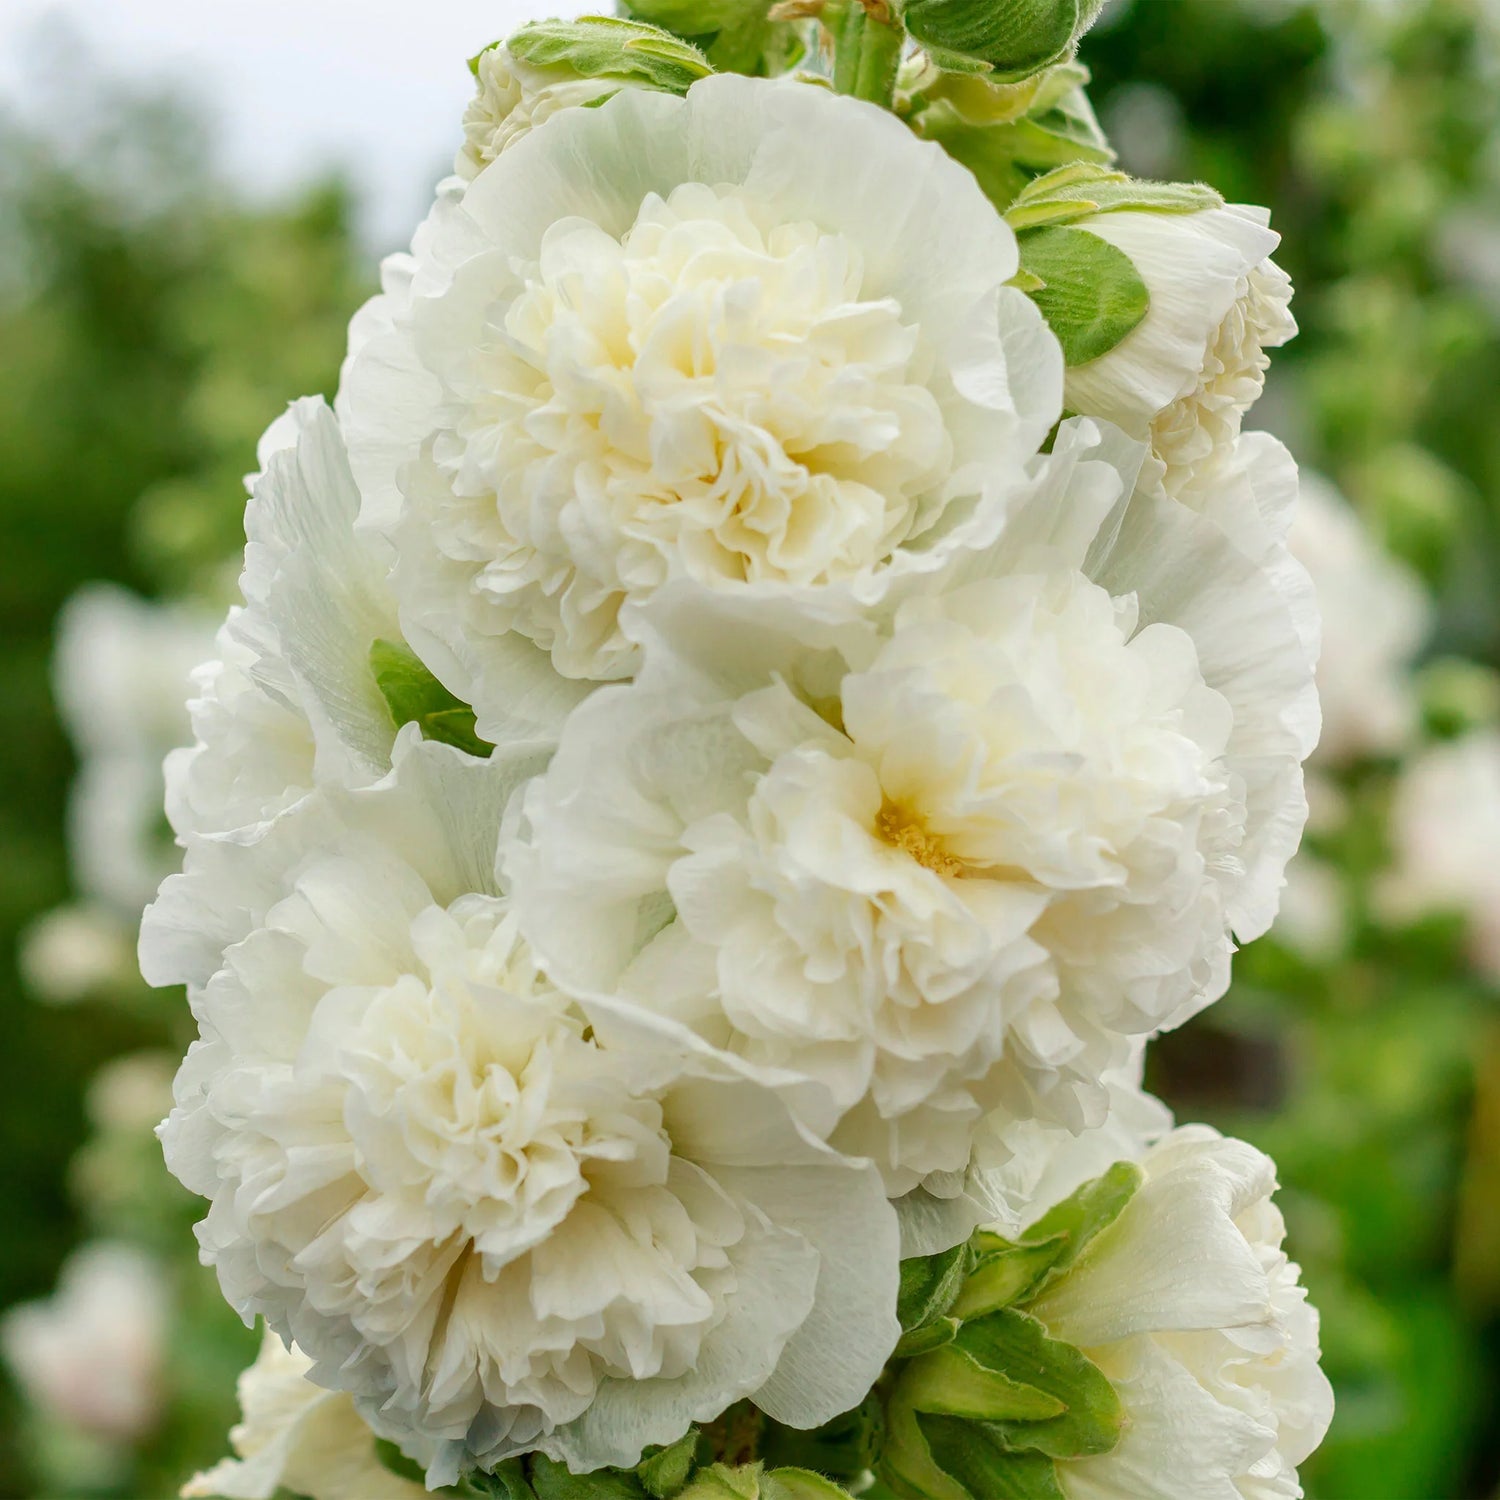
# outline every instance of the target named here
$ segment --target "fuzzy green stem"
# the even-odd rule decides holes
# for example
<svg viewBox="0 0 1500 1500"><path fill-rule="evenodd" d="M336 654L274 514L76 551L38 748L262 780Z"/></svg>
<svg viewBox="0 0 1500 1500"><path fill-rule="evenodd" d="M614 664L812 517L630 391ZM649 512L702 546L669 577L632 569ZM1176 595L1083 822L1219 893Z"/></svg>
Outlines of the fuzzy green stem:
<svg viewBox="0 0 1500 1500"><path fill-rule="evenodd" d="M842 4L830 6L824 17L834 39L834 83L836 91L889 108L893 104L904 39L904 27L886 0L849 0Z"/></svg>

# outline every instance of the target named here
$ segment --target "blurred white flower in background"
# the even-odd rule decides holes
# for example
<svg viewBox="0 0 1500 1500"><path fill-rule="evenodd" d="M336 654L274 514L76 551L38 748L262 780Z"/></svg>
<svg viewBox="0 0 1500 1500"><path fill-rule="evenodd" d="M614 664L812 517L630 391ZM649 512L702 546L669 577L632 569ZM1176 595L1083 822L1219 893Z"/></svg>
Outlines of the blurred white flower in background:
<svg viewBox="0 0 1500 1500"><path fill-rule="evenodd" d="M67 829L71 875L80 900L42 916L24 936L20 956L23 975L38 997L62 1003L135 978L134 943L140 912L179 858L163 813L163 756L189 738L186 692L192 670L212 652L216 619L211 606L157 604L112 584L96 583L79 590L60 613L54 663L54 694L80 763L69 798Z"/></svg>
<svg viewBox="0 0 1500 1500"><path fill-rule="evenodd" d="M59 906L37 918L25 932L18 954L18 966L29 991L40 1000L58 1004L76 1001L119 983L122 977L132 977L135 966L135 931L117 912L98 904L76 903Z"/></svg>
<svg viewBox="0 0 1500 1500"><path fill-rule="evenodd" d="M1408 746L1419 722L1412 668L1431 626L1431 604L1418 577L1384 550L1349 503L1325 478L1303 471L1300 501L1288 537L1291 550L1312 578L1322 616L1322 647L1317 676L1323 715L1323 729L1313 764L1340 765L1364 756L1392 754Z"/></svg>
<svg viewBox="0 0 1500 1500"><path fill-rule="evenodd" d="M12 1307L0 1317L0 1348L22 1391L38 1411L68 1427L110 1444L129 1444L149 1431L161 1413L169 1294L157 1262L144 1252L123 1243L103 1241L85 1245L64 1264L55 1293L49 1298Z"/></svg>
<svg viewBox="0 0 1500 1500"><path fill-rule="evenodd" d="M56 697L81 762L69 806L69 847L76 885L85 893L133 921L178 859L162 811L162 761L167 752L188 740L186 692L191 672L212 653L217 614L206 607L157 604L110 584L91 584L74 595L59 618L54 677Z"/></svg>
<svg viewBox="0 0 1500 1500"><path fill-rule="evenodd" d="M1398 780L1391 808L1389 834L1393 861L1379 891L1381 913L1391 920L1406 921L1433 914L1460 914L1467 920L1473 960L1490 979L1500 981L1500 810L1500 729L1480 729L1423 751L1409 762Z"/></svg>

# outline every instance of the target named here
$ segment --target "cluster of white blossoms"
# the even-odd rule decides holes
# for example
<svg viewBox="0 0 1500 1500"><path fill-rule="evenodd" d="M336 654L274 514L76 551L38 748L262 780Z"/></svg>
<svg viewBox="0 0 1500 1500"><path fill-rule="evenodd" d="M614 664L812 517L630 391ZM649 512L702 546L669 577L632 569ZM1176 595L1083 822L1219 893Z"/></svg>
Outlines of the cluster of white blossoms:
<svg viewBox="0 0 1500 1500"><path fill-rule="evenodd" d="M1234 946L1267 930L1306 814L1300 767L1317 737L1316 612L1287 545L1296 469L1274 440L1238 432L1272 346L1291 330L1263 213L1101 212L1086 228L1124 244L1156 301L1118 349L1076 369L1025 284L1024 244L969 172L890 113L803 80L714 75L675 89L514 49L483 53L459 171L354 325L336 405L301 401L266 436L248 510L243 588L190 705L197 743L169 758L167 808L185 856L146 917L140 953L152 983L186 983L199 1028L161 1133L171 1169L210 1204L198 1238L231 1304L278 1340L247 1385L239 1457L197 1480L191 1494L352 1493L387 1438L438 1488L479 1467L524 1486L532 1464L629 1468L749 1402L766 1422L813 1429L862 1404L914 1335L905 1307L913 1267L964 1251L975 1228L1016 1236L1116 1162L1144 1161L1141 1192L1027 1313L1119 1394L1126 1437L1068 1469L1067 1495L1286 1495L1330 1416L1315 1323L1280 1248L1270 1163L1246 1146L1179 1132L1140 1087L1143 1045L1223 993ZM1201 1481L1132 1488L1184 1440Z"/></svg>

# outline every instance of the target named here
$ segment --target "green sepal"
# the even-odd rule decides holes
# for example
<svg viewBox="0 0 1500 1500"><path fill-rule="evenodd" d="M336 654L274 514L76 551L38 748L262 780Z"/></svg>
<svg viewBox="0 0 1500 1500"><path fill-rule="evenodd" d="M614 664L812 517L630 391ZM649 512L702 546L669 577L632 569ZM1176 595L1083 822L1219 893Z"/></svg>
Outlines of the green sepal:
<svg viewBox="0 0 1500 1500"><path fill-rule="evenodd" d="M645 1457L636 1470L636 1475L646 1493L654 1500L672 1500L687 1484L695 1466L699 1435L695 1427L675 1443Z"/></svg>
<svg viewBox="0 0 1500 1500"><path fill-rule="evenodd" d="M924 1442L938 1467L955 1481L966 1500L1066 1500L1057 1477L1055 1461L1043 1454L1035 1452L1015 1452L1005 1448L993 1433L980 1424L940 1415L921 1415L917 1419Z"/></svg>
<svg viewBox="0 0 1500 1500"><path fill-rule="evenodd" d="M761 1463L735 1469L720 1464L700 1473L689 1489L683 1492L680 1500L848 1500L848 1492L827 1478L807 1470L791 1468L765 1469Z"/></svg>
<svg viewBox="0 0 1500 1500"><path fill-rule="evenodd" d="M961 1326L961 1322L957 1317L945 1316L902 1335L896 1346L892 1357L898 1359L912 1358L931 1351L952 1342Z"/></svg>
<svg viewBox="0 0 1500 1500"><path fill-rule="evenodd" d="M1040 1321L1015 1309L1005 1309L966 1323L953 1347L929 1358L942 1359L960 1351L983 1371L1004 1375L1013 1383L1024 1377L1024 1385L1061 1407L1049 1415L1033 1417L1005 1416L984 1420L983 1425L1011 1450L1035 1450L1061 1460L1106 1454L1117 1445L1125 1420L1118 1396L1106 1376L1077 1347L1049 1337Z"/></svg>
<svg viewBox="0 0 1500 1500"><path fill-rule="evenodd" d="M1023 231L1018 237L1022 268L1044 284L1031 294L1062 346L1068 366L1083 365L1111 351L1145 319L1150 305L1149 291L1126 253L1083 228L1047 226Z"/></svg>
<svg viewBox="0 0 1500 1500"><path fill-rule="evenodd" d="M402 1452L398 1445L388 1439L376 1438L375 1449L377 1460L387 1471L414 1484L425 1485L425 1472L422 1466Z"/></svg>
<svg viewBox="0 0 1500 1500"><path fill-rule="evenodd" d="M955 1342L915 1362L902 1379L902 1398L918 1411L975 1420L1032 1423L1047 1421L1063 1415L1068 1409L1060 1399L1032 1385L1013 1379L1001 1368L988 1367Z"/></svg>
<svg viewBox="0 0 1500 1500"><path fill-rule="evenodd" d="M495 748L477 735L475 716L471 708L446 689L404 644L377 639L368 654L371 670L397 729L416 722L425 738L447 744L486 759Z"/></svg>
<svg viewBox="0 0 1500 1500"><path fill-rule="evenodd" d="M1038 177L1020 191L1004 213L1015 231L1048 224L1062 225L1103 213L1131 210L1173 214L1194 213L1222 207L1224 200L1217 192L1203 184L1167 183L1134 179L1125 174L1086 162L1074 162Z"/></svg>
<svg viewBox="0 0 1500 1500"><path fill-rule="evenodd" d="M951 1309L956 1318L971 1319L1005 1307L1026 1303L1071 1268L1097 1236L1116 1222L1141 1185L1143 1173L1134 1163L1121 1161L1088 1182L1050 1210L1015 1242L989 1231L980 1231L971 1242L972 1269Z"/></svg>
<svg viewBox="0 0 1500 1500"><path fill-rule="evenodd" d="M969 1247L965 1242L951 1249L934 1255L908 1258L900 1263L897 1315L904 1333L912 1333L946 1315L962 1289L969 1264Z"/></svg>
<svg viewBox="0 0 1500 1500"><path fill-rule="evenodd" d="M517 61L539 69L553 69L580 78L634 78L662 91L685 93L693 83L714 72L707 58L695 46L659 26L640 21L604 16L587 16L575 21L547 20L528 23L501 43ZM471 69L477 72L480 54L471 60Z"/></svg>
<svg viewBox="0 0 1500 1500"><path fill-rule="evenodd" d="M1057 1492L1053 1461L1091 1456L1113 1450L1124 1427L1124 1412L1109 1379L1078 1348L1050 1337L1040 1321L1012 1307L965 1322L953 1342L904 1365L888 1400L888 1437L880 1458L879 1476L904 1500L994 1500L1002 1495L1047 1500Z"/></svg>
<svg viewBox="0 0 1500 1500"><path fill-rule="evenodd" d="M914 129L923 137L937 142L956 160L969 168L995 206L1005 212L1038 176L1078 161L1104 169L1115 160L1113 151L1099 126L1085 93L1088 70L1074 63L1059 64L1019 84L1002 84L985 78L941 72L922 74L902 106Z"/></svg>
<svg viewBox="0 0 1500 1500"><path fill-rule="evenodd" d="M647 1492L634 1474L613 1470L601 1470L582 1475L574 1475L562 1464L540 1455L531 1458L530 1479L537 1500L645 1500Z"/></svg>
<svg viewBox="0 0 1500 1500"><path fill-rule="evenodd" d="M987 63L1001 80L1025 79L1067 56L1102 7L1102 0L906 0L900 9L908 31L924 46L942 56L955 55Z"/></svg>

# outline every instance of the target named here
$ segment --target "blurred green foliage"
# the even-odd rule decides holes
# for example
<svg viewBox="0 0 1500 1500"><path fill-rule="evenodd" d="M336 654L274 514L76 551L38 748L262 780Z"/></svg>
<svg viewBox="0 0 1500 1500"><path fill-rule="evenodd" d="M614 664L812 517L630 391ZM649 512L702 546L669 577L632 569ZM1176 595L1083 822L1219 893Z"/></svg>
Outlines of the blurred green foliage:
<svg viewBox="0 0 1500 1500"><path fill-rule="evenodd" d="M1414 566L1433 588L1439 614L1431 654L1500 666L1500 287L1500 12L1478 0L1235 0L1136 0L1118 6L1084 45L1096 103L1127 167L1144 174L1209 180L1233 200L1272 205L1302 334L1278 359L1257 422L1277 427L1303 461L1333 477L1389 548ZM1461 923L1436 921L1395 933L1372 916L1370 889L1386 857L1382 833L1395 765L1366 763L1337 773L1349 809L1338 832L1308 840L1339 874L1354 919L1345 957L1313 965L1270 938L1240 955L1230 997L1158 1047L1153 1081L1184 1116L1202 1117L1258 1143L1279 1160L1292 1245L1323 1318L1325 1361L1340 1398L1332 1434L1302 1474L1313 1500L1443 1500L1494 1495L1500 1482L1500 1337L1500 1012L1493 989L1466 964ZM1450 660L1433 696L1432 733L1453 732L1472 702L1489 718L1492 677Z"/></svg>
<svg viewBox="0 0 1500 1500"><path fill-rule="evenodd" d="M266 210L240 204L210 170L202 121L165 99L134 94L71 59L65 97L25 124L0 112L0 502L5 542L0 599L6 642L0 673L8 730L0 740L0 974L7 1037L0 1051L0 1305L49 1292L66 1249L87 1230L169 1238L184 1280L174 1346L170 1417L136 1473L118 1477L117 1493L139 1500L169 1495L194 1466L219 1457L234 1409L233 1378L254 1350L192 1258L191 1204L183 1194L173 1213L153 1140L141 1137L142 1159L95 1164L113 1196L89 1195L96 1211L86 1223L67 1194L68 1164L84 1137L83 1084L105 1058L155 1042L179 1051L187 1018L178 996L153 996L149 1007L49 1010L24 998L16 972L16 940L26 924L69 892L61 817L74 761L50 699L53 618L68 595L88 578L114 578L146 593L222 587L217 575L241 542L242 481L259 433L296 393L333 390L347 319L373 269L352 241L350 195L337 183L313 189L289 206ZM32 1494L27 1454L67 1442L38 1431L7 1390L0 1408L0 1495Z"/></svg>

